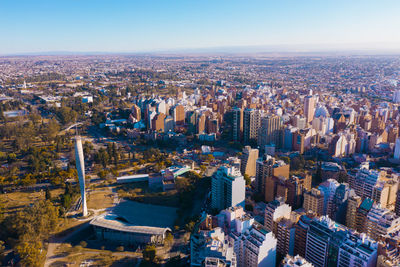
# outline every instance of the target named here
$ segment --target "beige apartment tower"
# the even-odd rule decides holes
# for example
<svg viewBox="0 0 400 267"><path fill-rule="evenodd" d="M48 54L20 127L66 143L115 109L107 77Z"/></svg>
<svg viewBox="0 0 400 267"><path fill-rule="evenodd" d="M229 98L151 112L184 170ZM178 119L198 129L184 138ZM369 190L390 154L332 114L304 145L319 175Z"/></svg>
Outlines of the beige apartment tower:
<svg viewBox="0 0 400 267"><path fill-rule="evenodd" d="M324 201L324 197L323 193L319 190L315 188L312 188L311 191L304 193L304 200L303 207L307 213L308 212L311 211L320 216L324 215L323 214Z"/></svg>
<svg viewBox="0 0 400 267"><path fill-rule="evenodd" d="M256 162L258 158L259 153L258 149L253 149L249 146L245 146L242 152L242 156L240 157L241 161L241 171L242 175L255 176L256 174Z"/></svg>
<svg viewBox="0 0 400 267"><path fill-rule="evenodd" d="M315 98L314 96L306 96L304 99L304 115L306 119L307 124L311 122L313 120L315 111L315 107L316 103Z"/></svg>

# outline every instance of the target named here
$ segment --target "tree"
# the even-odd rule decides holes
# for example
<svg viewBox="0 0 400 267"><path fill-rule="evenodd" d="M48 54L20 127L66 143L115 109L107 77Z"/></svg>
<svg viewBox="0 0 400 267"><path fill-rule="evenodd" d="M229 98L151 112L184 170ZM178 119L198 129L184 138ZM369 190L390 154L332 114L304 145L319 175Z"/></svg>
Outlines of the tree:
<svg viewBox="0 0 400 267"><path fill-rule="evenodd" d="M22 266L30 266L34 267L43 265L42 264L43 256L42 243L39 241L24 241L20 243L16 246L16 250L18 254L19 254L21 258L21 262Z"/></svg>
<svg viewBox="0 0 400 267"><path fill-rule="evenodd" d="M106 170L100 170L102 171L98 172L98 177L101 179L106 179L108 174L108 171Z"/></svg>
<svg viewBox="0 0 400 267"><path fill-rule="evenodd" d="M7 155L7 159L8 163L12 163L16 161L17 157L15 153L10 153Z"/></svg>
<svg viewBox="0 0 400 267"><path fill-rule="evenodd" d="M246 182L246 186L250 185L251 183L251 179L248 174L244 174L244 178Z"/></svg>
<svg viewBox="0 0 400 267"><path fill-rule="evenodd" d="M98 152L95 155L95 162L102 165L104 169L105 168L106 168L109 161L110 157L106 150L104 148L100 148Z"/></svg>
<svg viewBox="0 0 400 267"><path fill-rule="evenodd" d="M314 176L314 181L313 181L315 185L317 185L321 183L322 181L322 165L320 161L317 165L317 169Z"/></svg>
<svg viewBox="0 0 400 267"><path fill-rule="evenodd" d="M114 141L112 144L112 156L114 160L114 164L117 165L118 163L118 158L119 160L117 148L116 145L116 144Z"/></svg>
<svg viewBox="0 0 400 267"><path fill-rule="evenodd" d="M177 256L176 256L172 258L167 262L165 266L168 267L172 267L183 266L181 262L181 256L179 255Z"/></svg>
<svg viewBox="0 0 400 267"><path fill-rule="evenodd" d="M252 205L248 204L245 205L245 210L249 211L253 211L253 209L254 209Z"/></svg>
<svg viewBox="0 0 400 267"><path fill-rule="evenodd" d="M42 133L45 141L53 141L56 137L59 131L60 131L60 127L57 121L53 118L45 125L42 125Z"/></svg>
<svg viewBox="0 0 400 267"><path fill-rule="evenodd" d="M61 203L62 205L65 209L69 209L71 206L72 202L72 198L70 194L64 194L61 199Z"/></svg>
<svg viewBox="0 0 400 267"><path fill-rule="evenodd" d="M62 125L65 125L69 123L75 122L77 117L77 112L68 107L64 107L66 106L56 109L55 113L57 116Z"/></svg>
<svg viewBox="0 0 400 267"><path fill-rule="evenodd" d="M339 172L337 179L338 182L341 183L347 183L348 181L348 174L346 172L340 171L342 172Z"/></svg>
<svg viewBox="0 0 400 267"><path fill-rule="evenodd" d="M0 223L3 221L4 217L4 215L5 205L3 201L0 201Z"/></svg>
<svg viewBox="0 0 400 267"><path fill-rule="evenodd" d="M283 156L279 158L284 161L286 164L290 164L290 158L286 156Z"/></svg>
<svg viewBox="0 0 400 267"><path fill-rule="evenodd" d="M2 256L5 250L5 248L4 241L0 240L0 260L2 260Z"/></svg>
<svg viewBox="0 0 400 267"><path fill-rule="evenodd" d="M142 254L143 254L143 258L148 261L153 262L156 256L156 249L154 245L147 245L143 251Z"/></svg>
<svg viewBox="0 0 400 267"><path fill-rule="evenodd" d="M87 141L86 141L83 146L83 150L85 157L85 158L89 158L89 156L90 156L93 149L93 144L91 142Z"/></svg>
<svg viewBox="0 0 400 267"><path fill-rule="evenodd" d="M174 237L173 236L169 231L166 235L165 239L164 241L166 245L171 245L173 241Z"/></svg>
<svg viewBox="0 0 400 267"><path fill-rule="evenodd" d="M189 232L192 232L194 228L195 224L195 222L193 221L191 221L185 225L185 230Z"/></svg>
<svg viewBox="0 0 400 267"><path fill-rule="evenodd" d="M290 160L290 169L295 171L298 170L304 169L305 161L303 156L302 155L298 155L300 156L294 157L294 158Z"/></svg>
<svg viewBox="0 0 400 267"><path fill-rule="evenodd" d="M51 193L48 187L47 187L45 192L45 196L46 200L51 200Z"/></svg>

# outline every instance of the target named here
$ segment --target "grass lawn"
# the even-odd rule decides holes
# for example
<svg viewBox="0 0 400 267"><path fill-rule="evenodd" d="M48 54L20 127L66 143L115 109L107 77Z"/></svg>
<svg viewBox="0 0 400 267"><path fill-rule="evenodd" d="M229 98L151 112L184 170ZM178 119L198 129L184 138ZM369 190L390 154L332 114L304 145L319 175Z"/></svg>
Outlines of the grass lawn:
<svg viewBox="0 0 400 267"><path fill-rule="evenodd" d="M41 192L13 192L4 194L0 194L0 202L4 203L4 208L7 214L8 213L12 213L20 210L40 200L44 200L45 198L45 192L44 190ZM56 198L65 191L64 190L64 189L59 188L61 189L54 189L50 191L51 195L52 198Z"/></svg>
<svg viewBox="0 0 400 267"><path fill-rule="evenodd" d="M75 246L73 247L69 244L62 244L57 250L57 261L53 262L50 266L79 266L85 262L91 262L95 266L133 266L136 262L138 256L133 253L114 253L107 251L85 248L80 247L82 246ZM126 254L133 254L127 257Z"/></svg>
<svg viewBox="0 0 400 267"><path fill-rule="evenodd" d="M87 205L89 209L101 209L108 208L113 206L114 196L114 195L111 189L107 187L103 187L102 189L96 188L88 194L87 199L88 197L87 204Z"/></svg>

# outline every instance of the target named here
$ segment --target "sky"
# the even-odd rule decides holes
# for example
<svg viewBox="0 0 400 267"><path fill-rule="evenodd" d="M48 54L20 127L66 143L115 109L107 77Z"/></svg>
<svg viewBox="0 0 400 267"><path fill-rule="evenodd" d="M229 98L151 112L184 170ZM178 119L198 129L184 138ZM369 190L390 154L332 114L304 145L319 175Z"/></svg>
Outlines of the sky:
<svg viewBox="0 0 400 267"><path fill-rule="evenodd" d="M246 47L262 46L266 49L310 50L339 49L353 49L400 50L400 0L215 0L56 0L0 0L0 54L39 53L62 51L77 52L143 52L174 51L203 48Z"/></svg>

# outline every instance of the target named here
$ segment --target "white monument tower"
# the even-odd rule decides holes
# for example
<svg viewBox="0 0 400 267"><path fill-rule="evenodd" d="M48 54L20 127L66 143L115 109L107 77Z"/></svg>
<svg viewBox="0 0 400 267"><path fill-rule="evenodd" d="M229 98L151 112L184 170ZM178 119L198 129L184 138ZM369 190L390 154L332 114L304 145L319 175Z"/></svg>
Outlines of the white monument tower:
<svg viewBox="0 0 400 267"><path fill-rule="evenodd" d="M78 174L81 195L82 215L87 217L86 193L85 195L85 172L84 157L81 138L78 134L76 137L75 148L75 154L76 166Z"/></svg>

